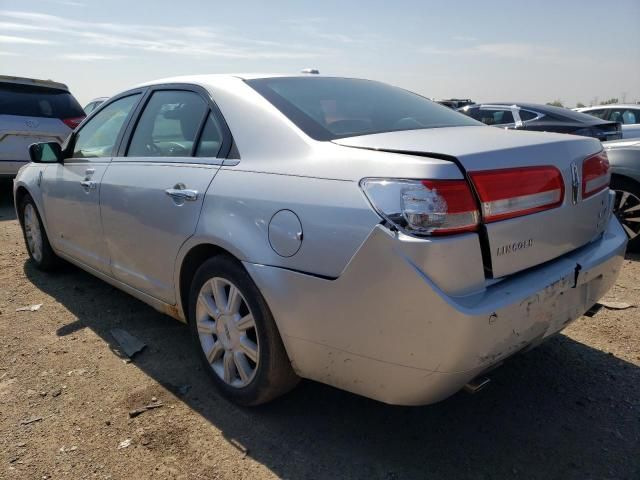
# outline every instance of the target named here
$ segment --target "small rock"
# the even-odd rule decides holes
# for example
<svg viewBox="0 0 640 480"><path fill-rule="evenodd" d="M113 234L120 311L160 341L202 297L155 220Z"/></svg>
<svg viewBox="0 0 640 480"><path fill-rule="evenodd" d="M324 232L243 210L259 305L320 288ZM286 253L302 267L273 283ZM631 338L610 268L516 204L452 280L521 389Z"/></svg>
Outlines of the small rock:
<svg viewBox="0 0 640 480"><path fill-rule="evenodd" d="M117 448L118 449L122 449L127 448L131 445L132 441L132 439L128 438L130 439L126 439L120 442Z"/></svg>
<svg viewBox="0 0 640 480"><path fill-rule="evenodd" d="M58 388L51 391L51 396L53 397L57 397L62 394L61 393L62 390L59 388Z"/></svg>
<svg viewBox="0 0 640 480"><path fill-rule="evenodd" d="M32 305L18 308L17 307L16 312L21 312L25 311L32 312L39 310L42 306L42 304L36 304Z"/></svg>

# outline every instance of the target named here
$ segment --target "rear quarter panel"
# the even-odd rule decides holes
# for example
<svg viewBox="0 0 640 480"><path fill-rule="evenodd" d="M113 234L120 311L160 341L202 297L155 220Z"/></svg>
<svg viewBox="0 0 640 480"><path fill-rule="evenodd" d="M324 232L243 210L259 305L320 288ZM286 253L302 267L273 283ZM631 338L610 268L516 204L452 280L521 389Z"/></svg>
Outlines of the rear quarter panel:
<svg viewBox="0 0 640 480"><path fill-rule="evenodd" d="M380 219L371 208L356 182L253 172L223 167L218 173L207 193L196 233L180 251L184 252L201 243L210 243L224 248L242 261L288 268L330 277L338 277L350 259ZM284 209L292 210L298 217L302 225L303 237L299 251L291 257L282 257L271 248L268 235L269 222L275 213Z"/></svg>

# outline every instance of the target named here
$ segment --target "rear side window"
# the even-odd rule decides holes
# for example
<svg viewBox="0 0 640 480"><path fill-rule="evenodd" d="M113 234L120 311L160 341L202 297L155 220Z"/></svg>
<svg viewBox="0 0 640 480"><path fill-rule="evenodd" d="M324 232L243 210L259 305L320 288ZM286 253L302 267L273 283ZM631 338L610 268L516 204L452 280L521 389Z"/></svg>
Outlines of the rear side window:
<svg viewBox="0 0 640 480"><path fill-rule="evenodd" d="M539 116L537 113L531 111L525 110L521 110L517 113L519 113L520 118L522 121L526 121L531 120Z"/></svg>
<svg viewBox="0 0 640 480"><path fill-rule="evenodd" d="M510 110L504 110L484 108L475 108L467 110L467 114L473 118L487 125L496 125L514 123L514 119Z"/></svg>
<svg viewBox="0 0 640 480"><path fill-rule="evenodd" d="M34 86L14 84L0 84L0 114L35 117L44 117L64 119L83 117L85 113L74 97L68 91Z"/></svg>
<svg viewBox="0 0 640 480"><path fill-rule="evenodd" d="M598 109L594 110L591 110L584 112L595 117L602 119L604 119L607 113L607 109Z"/></svg>
<svg viewBox="0 0 640 480"><path fill-rule="evenodd" d="M246 82L277 108L309 136L317 140L330 140L353 136L395 131L458 126L479 125L475 121L445 106L440 105L412 92L374 81L344 78L308 77L278 77L249 80Z"/></svg>
<svg viewBox="0 0 640 480"><path fill-rule="evenodd" d="M153 93L144 110L133 133L127 154L130 157L171 157L190 156L201 124L208 109L207 105L203 98L194 92L186 91L161 90Z"/></svg>
<svg viewBox="0 0 640 480"><path fill-rule="evenodd" d="M197 157L216 157L218 154L221 148L223 140L223 136L221 127L218 121L211 112L207 118L207 120L197 147L196 154Z"/></svg>
<svg viewBox="0 0 640 480"><path fill-rule="evenodd" d="M73 158L93 158L108 157L112 156L116 141L127 117L140 98L140 94L135 94L117 100L107 106L86 122L76 135L74 147Z"/></svg>

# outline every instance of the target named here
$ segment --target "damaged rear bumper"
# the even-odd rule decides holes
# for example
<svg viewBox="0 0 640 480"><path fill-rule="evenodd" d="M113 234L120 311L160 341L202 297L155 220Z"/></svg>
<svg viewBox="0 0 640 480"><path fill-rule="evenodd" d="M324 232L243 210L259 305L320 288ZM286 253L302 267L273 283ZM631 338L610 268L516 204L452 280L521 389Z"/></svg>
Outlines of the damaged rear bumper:
<svg viewBox="0 0 640 480"><path fill-rule="evenodd" d="M436 402L456 392L468 381L515 353L533 346L561 330L588 310L614 284L623 262L627 236L614 217L599 239L558 259L510 277L474 293L455 297L444 292L404 254L402 240L381 226L377 226L337 280L328 280L283 269L247 263L246 268L263 293L273 313L294 368L302 376L392 404L417 405Z"/></svg>

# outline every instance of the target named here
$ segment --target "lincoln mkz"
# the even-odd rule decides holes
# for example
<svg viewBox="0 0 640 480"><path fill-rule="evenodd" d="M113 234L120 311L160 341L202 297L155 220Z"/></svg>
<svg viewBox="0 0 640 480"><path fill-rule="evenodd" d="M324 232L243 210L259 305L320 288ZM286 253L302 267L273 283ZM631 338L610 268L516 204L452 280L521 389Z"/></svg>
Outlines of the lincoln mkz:
<svg viewBox="0 0 640 480"><path fill-rule="evenodd" d="M63 145L42 142L29 147L33 162L21 169L14 183L15 204L30 256L36 267L49 271L63 258L189 326L200 356L214 383L226 397L242 405L262 404L292 389L301 376L391 404L420 405L443 400L513 355L538 345L590 309L614 283L622 265L627 238L612 210L614 194L609 191L610 172L606 154L596 139L569 135L496 129L408 91L373 81L322 76L205 75L174 78L141 85L106 100L81 123Z"/></svg>

